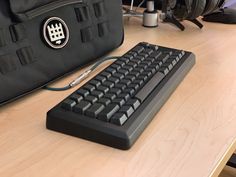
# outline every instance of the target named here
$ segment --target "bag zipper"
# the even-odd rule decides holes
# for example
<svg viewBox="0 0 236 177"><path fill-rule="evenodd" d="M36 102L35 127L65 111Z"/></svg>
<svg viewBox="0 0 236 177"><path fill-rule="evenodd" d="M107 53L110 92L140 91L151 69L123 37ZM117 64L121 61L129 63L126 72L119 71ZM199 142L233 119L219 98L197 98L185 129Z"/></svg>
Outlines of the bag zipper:
<svg viewBox="0 0 236 177"><path fill-rule="evenodd" d="M58 0L50 3L37 8L26 12L24 14L27 20L32 19L43 14L56 9L64 6L69 5L80 3L83 3L83 0Z"/></svg>

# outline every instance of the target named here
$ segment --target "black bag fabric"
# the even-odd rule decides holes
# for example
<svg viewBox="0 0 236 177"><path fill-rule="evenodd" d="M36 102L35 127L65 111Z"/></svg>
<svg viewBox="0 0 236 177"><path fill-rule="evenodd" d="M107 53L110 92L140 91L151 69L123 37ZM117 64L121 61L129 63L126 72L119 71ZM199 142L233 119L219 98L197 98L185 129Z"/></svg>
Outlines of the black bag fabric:
<svg viewBox="0 0 236 177"><path fill-rule="evenodd" d="M35 90L64 75L79 68L108 53L122 44L124 36L122 18L121 0L30 0L2 0L0 3L0 104L6 103ZM54 44L60 44L68 39L66 45L60 48L54 48L50 46L46 39L60 35L69 37L54 42ZM50 21L46 29L45 24L50 19L59 19L64 21ZM65 34L53 32L62 30ZM49 33L50 28L55 30ZM49 32L46 35L45 31Z"/></svg>
<svg viewBox="0 0 236 177"><path fill-rule="evenodd" d="M217 10L210 14L204 16L203 19L205 21L210 22L214 22L228 24L236 24L236 9L230 8L224 7L226 8L221 8Z"/></svg>

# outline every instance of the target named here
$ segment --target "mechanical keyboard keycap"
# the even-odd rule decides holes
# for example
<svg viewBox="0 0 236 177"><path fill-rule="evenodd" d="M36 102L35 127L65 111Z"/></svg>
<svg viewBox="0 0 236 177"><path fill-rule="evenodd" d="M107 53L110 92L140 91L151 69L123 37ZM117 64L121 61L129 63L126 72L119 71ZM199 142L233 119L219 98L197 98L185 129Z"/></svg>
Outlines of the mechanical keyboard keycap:
<svg viewBox="0 0 236 177"><path fill-rule="evenodd" d="M105 106L102 104L98 103L94 103L90 108L85 111L85 115L86 115L90 117L95 118L97 117L99 113L103 111L104 108L105 110Z"/></svg>
<svg viewBox="0 0 236 177"><path fill-rule="evenodd" d="M72 110L73 108L76 104L76 102L74 100L70 99L66 99L64 102L63 100L62 107L63 108L67 110Z"/></svg>
<svg viewBox="0 0 236 177"><path fill-rule="evenodd" d="M128 119L128 117L123 113L118 113L114 115L111 119L111 123L113 123L120 126L124 124Z"/></svg>
<svg viewBox="0 0 236 177"><path fill-rule="evenodd" d="M129 149L138 138L168 98L195 63L195 58L194 54L180 50L163 47L146 43L140 43L98 74L84 85L65 99L51 110L47 113L47 128L53 130L92 141L117 148L122 149Z"/></svg>
<svg viewBox="0 0 236 177"><path fill-rule="evenodd" d="M76 106L75 105L73 109L74 111L74 112L83 114L92 104L90 102L86 101L80 101L82 102L78 102L80 103L78 104Z"/></svg>
<svg viewBox="0 0 236 177"><path fill-rule="evenodd" d="M70 99L76 101L78 103L83 100L83 97L75 93L76 94L72 94L70 97Z"/></svg>
<svg viewBox="0 0 236 177"><path fill-rule="evenodd" d="M107 106L106 107L103 111L99 114L98 119L101 120L109 122L110 118L119 110L119 105L112 103L114 104L110 104Z"/></svg>

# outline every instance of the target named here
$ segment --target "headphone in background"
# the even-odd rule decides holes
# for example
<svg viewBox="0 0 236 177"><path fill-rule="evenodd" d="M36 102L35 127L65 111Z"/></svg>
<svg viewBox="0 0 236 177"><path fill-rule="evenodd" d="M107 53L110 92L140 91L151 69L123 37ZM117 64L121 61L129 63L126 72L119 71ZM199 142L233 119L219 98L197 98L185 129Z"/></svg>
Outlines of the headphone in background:
<svg viewBox="0 0 236 177"><path fill-rule="evenodd" d="M185 19L189 20L193 20L200 16L208 14L214 11L219 8L219 6L222 2L222 0L169 0L169 5L172 11L175 18L179 20L185 20Z"/></svg>

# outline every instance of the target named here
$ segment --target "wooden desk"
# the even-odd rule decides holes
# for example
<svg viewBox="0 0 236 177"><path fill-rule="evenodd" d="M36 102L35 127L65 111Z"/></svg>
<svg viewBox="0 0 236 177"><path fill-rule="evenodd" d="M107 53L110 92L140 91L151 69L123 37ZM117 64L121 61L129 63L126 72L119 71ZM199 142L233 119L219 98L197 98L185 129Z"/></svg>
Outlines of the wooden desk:
<svg viewBox="0 0 236 177"><path fill-rule="evenodd" d="M217 177L232 153L236 148L236 37L236 27L232 25L225 25L204 23L205 28L200 30L186 21L187 27L186 31L182 32L167 24L160 24L159 28L151 29L143 28L139 19L133 19L125 22L126 38L123 46L116 50L112 55L121 55L137 43L143 41L193 51L197 57L198 62L157 115L130 151L123 151L51 131L45 129L46 112L73 91L59 92L39 91L0 109L0 177L114 177ZM79 72L60 81L56 85L62 85L66 84L78 75Z"/></svg>

